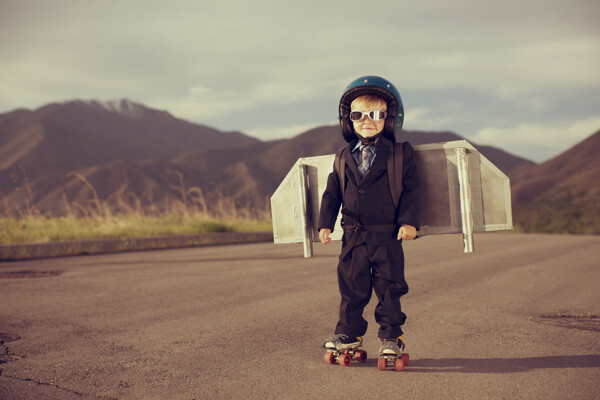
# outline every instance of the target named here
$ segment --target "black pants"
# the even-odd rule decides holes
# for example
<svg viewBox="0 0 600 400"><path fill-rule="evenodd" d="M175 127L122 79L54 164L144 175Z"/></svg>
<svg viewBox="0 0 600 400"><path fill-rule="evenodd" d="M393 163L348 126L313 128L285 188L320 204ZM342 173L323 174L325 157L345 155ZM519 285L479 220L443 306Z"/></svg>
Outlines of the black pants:
<svg viewBox="0 0 600 400"><path fill-rule="evenodd" d="M400 297L408 292L408 286L405 280L404 271L404 258L401 241L390 245L380 246L363 244L355 246L338 265L338 281L341 297L339 321L336 328L335 333L344 334L351 336L362 336L366 333L368 324L363 317L363 311L369 302L373 290L379 300L375 310L375 320L380 326L378 336L384 339L392 339L402 335L402 328L407 316L401 311Z"/></svg>

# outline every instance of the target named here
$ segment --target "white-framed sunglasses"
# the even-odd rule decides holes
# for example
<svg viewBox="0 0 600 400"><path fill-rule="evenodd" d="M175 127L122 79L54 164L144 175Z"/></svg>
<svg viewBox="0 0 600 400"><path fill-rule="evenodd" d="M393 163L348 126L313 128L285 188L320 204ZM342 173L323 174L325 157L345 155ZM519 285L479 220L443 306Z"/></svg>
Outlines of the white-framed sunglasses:
<svg viewBox="0 0 600 400"><path fill-rule="evenodd" d="M364 111L366 112L358 111L351 111L349 117L351 121L356 122L361 121L366 115L372 122L377 122L385 119L387 115L386 111L378 110Z"/></svg>

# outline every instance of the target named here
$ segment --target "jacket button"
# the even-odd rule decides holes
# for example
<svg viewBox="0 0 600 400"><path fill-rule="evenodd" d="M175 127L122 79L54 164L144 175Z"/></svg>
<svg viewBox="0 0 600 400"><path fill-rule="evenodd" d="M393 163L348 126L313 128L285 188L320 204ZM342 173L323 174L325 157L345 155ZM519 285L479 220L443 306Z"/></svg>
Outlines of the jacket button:
<svg viewBox="0 0 600 400"><path fill-rule="evenodd" d="M359 188L358 193L362 195L365 194L365 190L364 189L360 189Z"/></svg>

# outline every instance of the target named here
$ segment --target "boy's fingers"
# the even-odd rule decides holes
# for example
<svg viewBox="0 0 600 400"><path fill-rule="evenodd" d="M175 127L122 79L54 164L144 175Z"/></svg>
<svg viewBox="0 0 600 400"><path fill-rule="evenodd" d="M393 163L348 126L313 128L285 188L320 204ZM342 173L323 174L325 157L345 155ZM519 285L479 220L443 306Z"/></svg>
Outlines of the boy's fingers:
<svg viewBox="0 0 600 400"><path fill-rule="evenodd" d="M411 240L415 238L417 236L416 235L410 232L409 229L405 228L406 227L401 227L398 234L398 240Z"/></svg>
<svg viewBox="0 0 600 400"><path fill-rule="evenodd" d="M319 233L319 238L323 245L328 244L331 240L329 237L330 232L329 230L322 229Z"/></svg>

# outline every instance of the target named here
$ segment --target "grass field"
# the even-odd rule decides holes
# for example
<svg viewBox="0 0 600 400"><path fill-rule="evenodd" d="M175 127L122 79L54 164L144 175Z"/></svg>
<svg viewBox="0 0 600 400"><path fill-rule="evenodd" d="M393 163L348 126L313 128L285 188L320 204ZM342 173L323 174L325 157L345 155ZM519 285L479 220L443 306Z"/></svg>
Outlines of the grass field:
<svg viewBox="0 0 600 400"><path fill-rule="evenodd" d="M32 191L28 184L25 187L27 194L26 207L19 209L11 208L4 197L0 209L0 245L96 239L153 237L221 232L271 232L272 226L268 206L263 209L252 209L239 206L231 199L221 196L217 201L211 202L209 207L201 189L196 187L187 188L180 173L177 173L180 179L179 190L181 198L171 198L168 207L159 208L154 204L143 206L138 198L121 190L114 194L112 202L100 199L94 187L80 173L72 173L89 189L90 197L88 203L83 205L64 200L66 215L60 216L43 214L35 209Z"/></svg>
<svg viewBox="0 0 600 400"><path fill-rule="evenodd" d="M170 206L159 211L156 206L152 207L130 206L122 197L115 205L99 200L93 187L82 176L81 178L89 187L93 196L89 204L83 207L65 202L67 211L66 216L50 216L41 214L29 206L24 210L12 210L6 205L0 213L0 245L95 239L153 237L209 233L214 232L269 232L273 229L268 206L260 210L242 208L230 199L222 198L208 207L199 189L195 188L186 189L182 184L182 198L173 200ZM580 204L573 199L567 199L557 203L544 203L515 207L513 214L516 233L600 234L600 209L597 204Z"/></svg>
<svg viewBox="0 0 600 400"><path fill-rule="evenodd" d="M55 241L116 238L147 237L209 233L207 232L267 232L272 230L271 219L230 218L215 218L199 213L189 213L185 215L149 215L134 214L80 217L48 217L40 215L32 215L17 217L0 217L0 244L41 243Z"/></svg>

